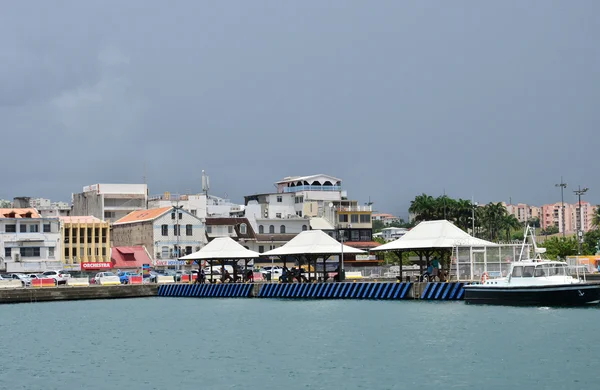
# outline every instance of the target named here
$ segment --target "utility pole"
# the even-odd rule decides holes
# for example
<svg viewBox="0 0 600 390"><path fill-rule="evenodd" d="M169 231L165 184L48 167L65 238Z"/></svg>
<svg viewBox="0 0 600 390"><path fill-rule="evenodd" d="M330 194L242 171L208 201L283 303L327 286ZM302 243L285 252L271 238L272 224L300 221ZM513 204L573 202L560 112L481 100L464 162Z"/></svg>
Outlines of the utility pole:
<svg viewBox="0 0 600 390"><path fill-rule="evenodd" d="M563 183L563 178L561 175L561 181L559 184L555 184L555 187L560 187L561 189L561 209L562 227L562 231L563 239L565 236L565 217L564 200L564 196L563 192L566 187L567 187L567 183Z"/></svg>
<svg viewBox="0 0 600 390"><path fill-rule="evenodd" d="M582 249L582 242L583 238L582 223L581 200L581 196L585 194L588 190L588 188L585 188L581 189L581 186L578 186L578 190L573 191L578 197L578 205L577 209L578 215L578 228L577 237L579 245L579 249L578 254L581 255Z"/></svg>

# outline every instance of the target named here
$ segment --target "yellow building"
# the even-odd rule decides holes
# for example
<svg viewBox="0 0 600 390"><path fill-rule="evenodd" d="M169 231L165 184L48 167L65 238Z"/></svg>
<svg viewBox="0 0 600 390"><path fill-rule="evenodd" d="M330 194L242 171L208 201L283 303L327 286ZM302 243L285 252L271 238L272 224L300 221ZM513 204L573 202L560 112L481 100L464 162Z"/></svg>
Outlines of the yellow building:
<svg viewBox="0 0 600 390"><path fill-rule="evenodd" d="M59 217L61 221L61 237L64 249L61 257L63 264L67 266L90 262L111 262L110 243L110 224L95 217L91 216L66 216L64 217Z"/></svg>

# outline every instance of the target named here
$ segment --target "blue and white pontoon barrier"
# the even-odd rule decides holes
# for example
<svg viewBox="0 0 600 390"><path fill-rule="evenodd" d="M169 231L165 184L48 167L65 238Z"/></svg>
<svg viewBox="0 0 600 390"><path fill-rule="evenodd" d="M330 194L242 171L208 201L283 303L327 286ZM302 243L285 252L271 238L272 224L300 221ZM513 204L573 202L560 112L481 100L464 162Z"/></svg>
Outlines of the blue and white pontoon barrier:
<svg viewBox="0 0 600 390"><path fill-rule="evenodd" d="M407 282L405 283L324 283L302 284L266 284L262 286L257 297L266 298L325 299L383 299L396 300L409 298L409 292L413 283Z"/></svg>
<svg viewBox="0 0 600 390"><path fill-rule="evenodd" d="M464 283L460 282L431 282L426 285L421 294L420 299L423 300L460 300L464 298Z"/></svg>
<svg viewBox="0 0 600 390"><path fill-rule="evenodd" d="M158 288L158 296L169 297L251 297L253 285L251 284L173 284L169 285L160 285Z"/></svg>

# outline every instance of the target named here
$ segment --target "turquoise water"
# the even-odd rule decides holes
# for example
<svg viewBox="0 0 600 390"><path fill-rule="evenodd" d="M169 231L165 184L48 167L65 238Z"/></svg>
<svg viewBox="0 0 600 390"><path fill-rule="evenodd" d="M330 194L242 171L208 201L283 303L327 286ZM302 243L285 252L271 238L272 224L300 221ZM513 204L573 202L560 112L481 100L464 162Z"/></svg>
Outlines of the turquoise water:
<svg viewBox="0 0 600 390"><path fill-rule="evenodd" d="M515 308L466 305L462 302L310 301L242 299L148 298L140 299L40 303L0 306L0 328L2 335L0 362L0 389L201 389L479 389L597 389L600 364L600 348L597 344L599 309L579 309Z"/></svg>

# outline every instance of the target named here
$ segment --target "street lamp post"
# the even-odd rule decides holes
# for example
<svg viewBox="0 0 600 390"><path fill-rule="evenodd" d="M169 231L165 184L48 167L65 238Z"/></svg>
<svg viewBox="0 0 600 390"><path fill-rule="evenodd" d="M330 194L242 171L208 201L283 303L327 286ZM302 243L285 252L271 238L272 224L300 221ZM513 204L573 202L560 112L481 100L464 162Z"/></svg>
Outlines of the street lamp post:
<svg viewBox="0 0 600 390"><path fill-rule="evenodd" d="M582 249L582 241L583 237L582 224L581 199L581 196L585 194L588 190L588 188L583 188L583 189L579 186L578 185L578 190L573 191L578 197L578 205L577 209L578 215L578 229L577 236L579 247L578 254L581 255Z"/></svg>
<svg viewBox="0 0 600 390"><path fill-rule="evenodd" d="M344 280L344 257L343 259L344 253L344 230L339 230L340 235L341 249L340 262L339 266L338 281L341 281L340 282Z"/></svg>
<svg viewBox="0 0 600 390"><path fill-rule="evenodd" d="M567 186L567 184L563 182L563 178L561 175L561 181L559 184L555 184L555 187L560 187L561 189L561 207L562 225L562 229L563 239L565 236L565 218L564 199L563 191Z"/></svg>
<svg viewBox="0 0 600 390"><path fill-rule="evenodd" d="M473 202L472 205L472 234L474 238L475 236L475 207L479 206L477 202Z"/></svg>
<svg viewBox="0 0 600 390"><path fill-rule="evenodd" d="M274 275L274 256L271 256L272 266L270 272L270 283L273 283ZM274 249L273 244L274 239L272 235L270 238L271 245L270 248L270 250Z"/></svg>

